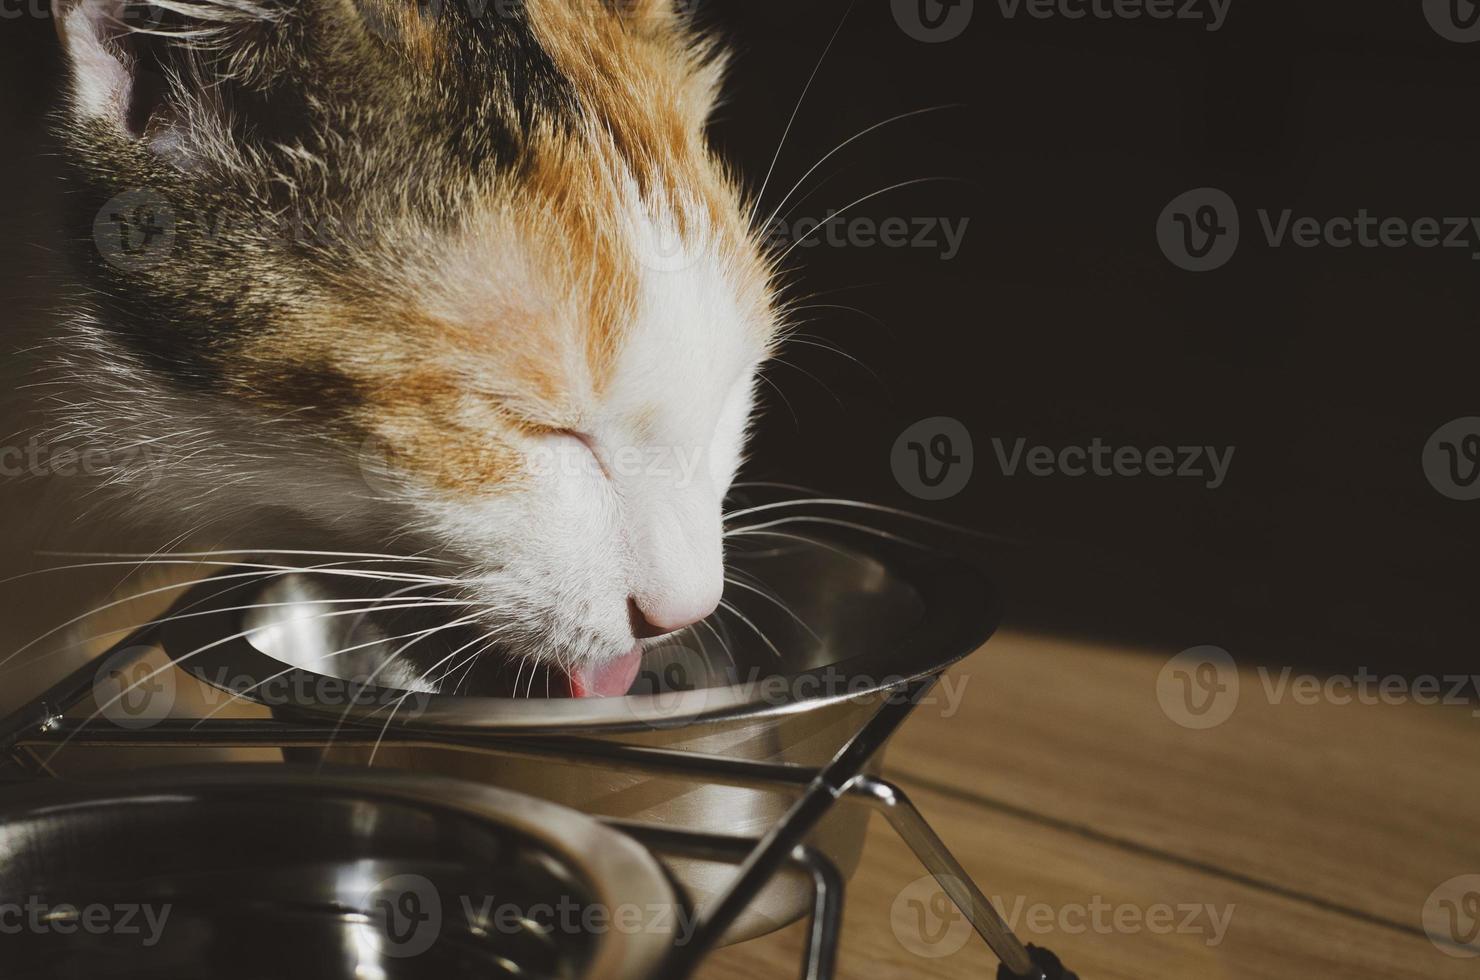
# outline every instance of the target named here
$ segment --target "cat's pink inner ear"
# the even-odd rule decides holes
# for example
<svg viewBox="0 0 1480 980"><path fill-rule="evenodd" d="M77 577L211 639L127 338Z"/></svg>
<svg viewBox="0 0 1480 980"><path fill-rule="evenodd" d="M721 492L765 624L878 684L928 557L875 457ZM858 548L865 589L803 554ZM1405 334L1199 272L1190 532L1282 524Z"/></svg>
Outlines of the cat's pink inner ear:
<svg viewBox="0 0 1480 980"><path fill-rule="evenodd" d="M122 133L132 135L129 125L134 94L135 64L124 44L128 32L123 20L126 4L123 0L52 0L53 15L59 37L70 68L73 110L81 116L102 120Z"/></svg>

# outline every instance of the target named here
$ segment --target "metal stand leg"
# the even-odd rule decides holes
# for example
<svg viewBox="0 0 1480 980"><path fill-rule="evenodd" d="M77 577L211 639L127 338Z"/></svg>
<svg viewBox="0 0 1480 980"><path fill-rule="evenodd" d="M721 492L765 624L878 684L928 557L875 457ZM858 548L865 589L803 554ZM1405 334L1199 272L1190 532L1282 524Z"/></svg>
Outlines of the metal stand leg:
<svg viewBox="0 0 1480 980"><path fill-rule="evenodd" d="M860 730L808 784L787 814L763 839L741 867L734 882L717 903L691 944L676 951L663 976L667 978L687 977L723 934L841 797L847 793L851 783L918 704L918 696L928 690L934 679L918 682L888 700Z"/></svg>
<svg viewBox="0 0 1480 980"><path fill-rule="evenodd" d="M882 813L899 836L910 848L1011 974L1024 980L1045 980L1046 974L1003 920L972 878L901 789L887 781L870 775L860 775L853 780L849 789Z"/></svg>
<svg viewBox="0 0 1480 980"><path fill-rule="evenodd" d="M808 940L804 956L804 975L807 980L831 980L836 972L838 943L842 925L842 906L845 884L835 865L815 849L803 845L794 854L795 859L806 865L812 874L814 886L814 908Z"/></svg>
<svg viewBox="0 0 1480 980"><path fill-rule="evenodd" d="M841 927L844 880L831 860L823 853L807 845L798 845L789 856L788 862L809 874L813 882L814 904L803 962L803 980L833 980L836 970L837 950ZM754 839L713 835L615 819L604 819L603 823L632 837L654 852L680 855L702 859L742 863L756 848L759 842ZM678 948L686 945L681 938ZM699 938L697 932L689 941Z"/></svg>
<svg viewBox="0 0 1480 980"><path fill-rule="evenodd" d="M92 691L101 664L111 659L116 659L115 668L122 669L145 654L154 641L156 626L148 625L130 635L104 653L83 664L32 701L0 720L0 754L9 755L22 763L26 762L17 751L15 743L32 732L47 732L59 724L63 715Z"/></svg>

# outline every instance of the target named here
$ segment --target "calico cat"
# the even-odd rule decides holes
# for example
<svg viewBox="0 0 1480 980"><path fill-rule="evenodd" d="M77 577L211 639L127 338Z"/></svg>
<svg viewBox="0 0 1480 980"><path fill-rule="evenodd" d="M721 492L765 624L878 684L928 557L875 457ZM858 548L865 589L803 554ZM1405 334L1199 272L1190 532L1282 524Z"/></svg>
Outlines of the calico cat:
<svg viewBox="0 0 1480 980"><path fill-rule="evenodd" d="M703 620L719 603L723 581L722 501L741 461L758 369L777 343L780 319L772 261L752 230L749 201L706 143L705 124L720 87L724 57L669 0L153 0L53 0L70 81L59 130L67 168L67 229L79 278L64 321L34 351L27 423L50 443L102 448L102 478L70 482L45 535L56 546L78 531L175 553L238 555L260 548L316 549L374 566L373 554L427 555L479 622L531 661L557 669L574 696L624 694L638 668L644 641Z"/></svg>

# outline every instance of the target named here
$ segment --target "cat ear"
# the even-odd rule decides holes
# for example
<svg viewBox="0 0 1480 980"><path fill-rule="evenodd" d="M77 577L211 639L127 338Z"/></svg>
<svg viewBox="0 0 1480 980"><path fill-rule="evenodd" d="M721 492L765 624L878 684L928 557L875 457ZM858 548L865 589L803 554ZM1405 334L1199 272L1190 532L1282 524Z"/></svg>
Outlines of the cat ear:
<svg viewBox="0 0 1480 980"><path fill-rule="evenodd" d="M261 0L52 0L54 20L70 72L70 112L75 122L98 123L131 140L143 140L152 151L178 165L186 166L187 141L198 143L220 133L224 124L224 87L275 68L263 51L274 41L270 28L281 16L280 9Z"/></svg>
<svg viewBox="0 0 1480 980"><path fill-rule="evenodd" d="M52 0L53 18L70 71L71 109L79 117L101 121L124 134L137 135L135 105L137 60L130 50L129 28L125 23L127 0Z"/></svg>

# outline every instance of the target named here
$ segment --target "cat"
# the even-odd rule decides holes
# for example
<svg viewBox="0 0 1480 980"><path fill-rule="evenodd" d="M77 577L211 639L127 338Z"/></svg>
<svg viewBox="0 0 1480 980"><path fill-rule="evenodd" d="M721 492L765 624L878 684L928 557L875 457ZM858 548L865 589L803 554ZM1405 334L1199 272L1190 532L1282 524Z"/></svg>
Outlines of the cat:
<svg viewBox="0 0 1480 980"><path fill-rule="evenodd" d="M706 143L706 122L720 92L725 58L674 0L301 0L53 0L69 80L57 129L67 170L65 228L77 277L62 317L24 357L30 381L19 408L40 445L96 452L92 479L47 480L52 517L10 512L60 551L79 536L167 554L239 556L261 548L264 563L289 561L273 548L325 553L302 561L430 571L450 585L478 625L565 679L571 696L619 696L631 685L646 643L704 620L722 599L724 551L721 503L737 475L756 403L757 374L782 335L774 258L758 237L743 187ZM371 555L424 556L430 565L395 565Z"/></svg>

